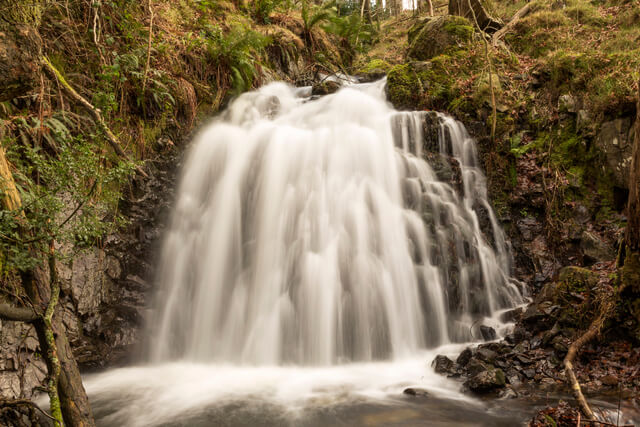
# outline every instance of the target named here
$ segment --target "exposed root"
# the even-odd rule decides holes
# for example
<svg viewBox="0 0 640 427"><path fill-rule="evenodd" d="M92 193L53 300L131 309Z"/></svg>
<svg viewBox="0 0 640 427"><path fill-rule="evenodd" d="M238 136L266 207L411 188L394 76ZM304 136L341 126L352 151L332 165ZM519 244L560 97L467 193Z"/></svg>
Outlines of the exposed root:
<svg viewBox="0 0 640 427"><path fill-rule="evenodd" d="M563 363L565 368L565 373L573 394L578 403L583 414L590 420L596 420L596 417L583 394L579 383L573 369L573 364L578 353L583 346L593 339L598 336L605 322L614 314L616 298L618 294L614 290L604 294L600 306L600 311L597 317L590 325L586 332L583 334L571 344Z"/></svg>

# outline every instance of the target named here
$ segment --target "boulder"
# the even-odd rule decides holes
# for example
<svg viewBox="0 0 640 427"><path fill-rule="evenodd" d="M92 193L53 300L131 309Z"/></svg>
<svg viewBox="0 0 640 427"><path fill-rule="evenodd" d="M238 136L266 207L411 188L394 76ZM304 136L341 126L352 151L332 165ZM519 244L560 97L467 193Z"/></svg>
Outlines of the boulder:
<svg viewBox="0 0 640 427"><path fill-rule="evenodd" d="M332 80L324 80L324 81L316 83L312 86L312 95L326 95L331 94L336 92L341 88L341 84L336 81Z"/></svg>
<svg viewBox="0 0 640 427"><path fill-rule="evenodd" d="M459 16L441 16L425 20L417 24L410 31L408 57L414 59L423 61L428 60L438 55L445 54L462 47L471 40L474 30L469 20Z"/></svg>
<svg viewBox="0 0 640 427"><path fill-rule="evenodd" d="M580 247L587 263L592 263L604 261L611 261L615 259L615 253L612 247L609 245L595 233L584 231L581 236L580 241Z"/></svg>
<svg viewBox="0 0 640 427"><path fill-rule="evenodd" d="M630 117L625 117L603 123L597 135L595 142L596 146L605 154L606 160L606 166L612 173L615 181L615 185L622 188L628 188L628 185L634 133L632 121Z"/></svg>
<svg viewBox="0 0 640 427"><path fill-rule="evenodd" d="M466 366L474 355L474 351L469 347L468 347L460 353L460 354L456 360L456 363L461 366Z"/></svg>
<svg viewBox="0 0 640 427"><path fill-rule="evenodd" d="M487 368L489 369L484 370L469 378L465 384L472 391L478 393L485 393L505 387L506 383L504 372L500 369Z"/></svg>
<svg viewBox="0 0 640 427"><path fill-rule="evenodd" d="M486 341L491 341L496 339L497 335L495 329L489 326L481 325L480 328L480 332L482 336L482 338Z"/></svg>
<svg viewBox="0 0 640 427"><path fill-rule="evenodd" d="M477 353L477 358L485 362L492 364L495 360L497 356L497 353L487 348L478 348Z"/></svg>
<svg viewBox="0 0 640 427"><path fill-rule="evenodd" d="M453 361L446 356L442 355L437 355L433 361L432 364L436 373L442 374L453 373L455 365Z"/></svg>

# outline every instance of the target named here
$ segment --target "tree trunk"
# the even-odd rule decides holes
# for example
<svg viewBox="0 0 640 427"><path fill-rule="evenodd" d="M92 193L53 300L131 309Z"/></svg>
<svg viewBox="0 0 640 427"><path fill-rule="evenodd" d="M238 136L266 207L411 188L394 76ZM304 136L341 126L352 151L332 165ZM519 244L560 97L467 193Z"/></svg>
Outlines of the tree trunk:
<svg viewBox="0 0 640 427"><path fill-rule="evenodd" d="M630 168L629 183L629 192L627 210L627 215L628 221L625 238L627 247L632 251L636 251L640 250L640 80L638 83L638 98L636 107L635 136L632 151L632 156Z"/></svg>
<svg viewBox="0 0 640 427"><path fill-rule="evenodd" d="M471 22L477 21L479 29L488 33L493 33L497 31L502 27L502 23L497 19L491 16L487 11L480 0L449 0L448 9L448 13L451 15L461 16L473 21Z"/></svg>
<svg viewBox="0 0 640 427"><path fill-rule="evenodd" d="M371 8L370 0L361 0L363 3L364 18L365 18L367 23L371 24L372 23L372 19Z"/></svg>
<svg viewBox="0 0 640 427"><path fill-rule="evenodd" d="M52 353L52 348L47 337L47 333L52 333L57 348L53 349L54 357L45 356L49 376L52 376L59 362L60 371L56 387L63 419L67 427L91 427L95 425L92 413L86 393L84 389L78 367L72 354L63 323L59 305L54 309L51 326L46 325L45 314L51 294L49 276L45 270L43 262L39 266L21 273L22 285L26 294L39 318L33 322L38 338L41 354L48 355ZM0 175L4 197L2 202L5 209L15 211L21 209L21 200L6 158L3 147L0 147ZM31 247L34 256L36 256L35 248Z"/></svg>

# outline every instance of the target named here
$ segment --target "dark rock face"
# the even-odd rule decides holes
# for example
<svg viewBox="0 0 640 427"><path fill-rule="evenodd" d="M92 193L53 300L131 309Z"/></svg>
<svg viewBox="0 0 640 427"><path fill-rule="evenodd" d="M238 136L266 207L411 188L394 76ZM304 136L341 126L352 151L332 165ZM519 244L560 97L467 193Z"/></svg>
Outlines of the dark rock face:
<svg viewBox="0 0 640 427"><path fill-rule="evenodd" d="M145 312L153 278L153 256L159 243L164 221L172 199L176 153L164 153L164 161L147 166L152 178L142 183L134 181L131 186L131 192L121 204L120 210L129 221L127 228L105 238L103 248L94 247L75 252L73 247L57 247L58 252L74 255L57 263L57 267L61 284L61 314L74 355L81 368L85 370L121 364L131 358L140 343ZM0 327L0 394L7 397L32 396L35 387L41 384L47 372L41 357L37 356L38 344L34 329L24 323L2 321Z"/></svg>

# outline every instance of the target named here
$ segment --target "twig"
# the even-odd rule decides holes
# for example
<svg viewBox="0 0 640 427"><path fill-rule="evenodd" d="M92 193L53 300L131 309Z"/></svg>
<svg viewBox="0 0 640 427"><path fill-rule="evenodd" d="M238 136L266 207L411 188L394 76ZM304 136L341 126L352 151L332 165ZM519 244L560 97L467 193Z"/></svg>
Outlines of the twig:
<svg viewBox="0 0 640 427"><path fill-rule="evenodd" d="M104 133L108 142L116 153L119 156L127 160L130 160L124 151L123 151L117 138L106 124L100 112L100 110L95 107L79 94L73 88L53 65L46 56L42 56L42 62L46 71L55 79L60 83L64 91L74 100L87 110ZM147 173L138 166L136 164L135 168L138 173L145 178L149 177Z"/></svg>
<svg viewBox="0 0 640 427"><path fill-rule="evenodd" d="M147 54L145 66L143 74L142 89L142 96L144 97L146 85L148 70L149 70L151 53L152 41L153 27L154 13L151 4L151 0L148 0L148 7L150 15L149 35L148 39Z"/></svg>

